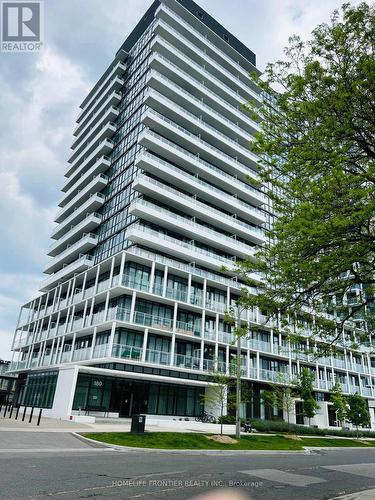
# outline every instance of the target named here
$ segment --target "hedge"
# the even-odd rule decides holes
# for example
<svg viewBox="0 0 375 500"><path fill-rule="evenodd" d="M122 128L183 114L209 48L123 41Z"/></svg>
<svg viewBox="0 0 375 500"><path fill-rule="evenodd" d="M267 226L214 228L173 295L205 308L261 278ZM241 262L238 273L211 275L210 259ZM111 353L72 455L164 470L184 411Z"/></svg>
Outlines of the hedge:
<svg viewBox="0 0 375 500"><path fill-rule="evenodd" d="M294 424L289 424L284 421L278 421L255 419L249 419L254 429L255 429L259 432L290 432L295 434L308 435L319 435L323 436L330 435L348 437L357 437L357 434L355 430L325 429L317 428ZM358 433L360 437L375 437L375 432L362 430Z"/></svg>

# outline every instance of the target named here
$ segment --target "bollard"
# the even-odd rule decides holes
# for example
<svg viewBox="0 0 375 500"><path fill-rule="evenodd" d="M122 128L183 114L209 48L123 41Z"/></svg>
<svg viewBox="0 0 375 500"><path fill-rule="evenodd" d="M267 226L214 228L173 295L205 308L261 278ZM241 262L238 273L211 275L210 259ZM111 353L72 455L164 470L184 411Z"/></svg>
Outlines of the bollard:
<svg viewBox="0 0 375 500"><path fill-rule="evenodd" d="M5 406L4 415L3 415L5 419L7 410L7 404L5 404Z"/></svg>
<svg viewBox="0 0 375 500"><path fill-rule="evenodd" d="M39 414L37 422L37 426L41 425L40 424L40 422L42 414L42 407L39 412Z"/></svg>
<svg viewBox="0 0 375 500"><path fill-rule="evenodd" d="M27 407L26 405L24 408L22 420L23 422L25 419Z"/></svg>
<svg viewBox="0 0 375 500"><path fill-rule="evenodd" d="M1 402L0 407L0 415L1 413L1 412L3 404Z"/></svg>
<svg viewBox="0 0 375 500"><path fill-rule="evenodd" d="M18 404L15 417L15 420L17 420L19 415L20 407Z"/></svg>
<svg viewBox="0 0 375 500"><path fill-rule="evenodd" d="M34 410L34 406L33 408L32 406L31 411L29 419L29 423L31 423L33 415Z"/></svg>
<svg viewBox="0 0 375 500"><path fill-rule="evenodd" d="M11 419L13 412L14 406L12 403L11 405L9 417L9 419Z"/></svg>

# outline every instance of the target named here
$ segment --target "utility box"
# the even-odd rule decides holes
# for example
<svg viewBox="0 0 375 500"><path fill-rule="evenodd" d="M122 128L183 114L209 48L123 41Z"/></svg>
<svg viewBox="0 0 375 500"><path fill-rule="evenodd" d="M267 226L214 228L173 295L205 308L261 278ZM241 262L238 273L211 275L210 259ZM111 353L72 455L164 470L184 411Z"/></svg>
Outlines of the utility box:
<svg viewBox="0 0 375 500"><path fill-rule="evenodd" d="M134 414L136 415L132 415L131 428L131 433L134 433L139 434L144 433L145 429L146 416L144 415Z"/></svg>

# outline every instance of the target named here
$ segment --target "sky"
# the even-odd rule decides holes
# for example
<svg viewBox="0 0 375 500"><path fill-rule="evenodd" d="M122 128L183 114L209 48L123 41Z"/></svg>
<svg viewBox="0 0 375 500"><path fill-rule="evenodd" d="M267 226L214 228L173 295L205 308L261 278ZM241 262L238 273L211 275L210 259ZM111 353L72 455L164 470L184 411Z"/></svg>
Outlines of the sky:
<svg viewBox="0 0 375 500"><path fill-rule="evenodd" d="M43 48L39 53L0 53L0 296L0 358L9 359L12 336L16 325L20 306L35 295L43 278L42 270L48 259L46 251L51 242L50 235L67 164L74 125L79 105L92 86L109 64L126 37L151 4L152 0L45 0L45 40ZM306 39L316 25L328 21L333 10L340 7L343 2L338 0L210 0L198 0L199 5L219 21L257 55L257 65L262 71L267 63L281 59L290 35L297 34ZM352 0L351 4L359 4L358 0Z"/></svg>

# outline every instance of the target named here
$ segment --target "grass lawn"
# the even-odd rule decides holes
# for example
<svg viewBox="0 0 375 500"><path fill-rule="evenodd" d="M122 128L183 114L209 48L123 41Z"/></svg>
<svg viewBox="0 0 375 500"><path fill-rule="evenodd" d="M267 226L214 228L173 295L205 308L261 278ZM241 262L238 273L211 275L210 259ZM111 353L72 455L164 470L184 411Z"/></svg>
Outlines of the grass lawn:
<svg viewBox="0 0 375 500"><path fill-rule="evenodd" d="M270 436L253 434L250 436L242 436L239 442L232 444L224 444L208 439L206 435L195 433L151 432L139 435L128 433L117 432L113 433L82 433L85 437L110 444L142 448L177 449L212 450L301 450L306 447L375 447L375 441L370 441L366 444L354 439L326 438L303 438L300 440L292 440L282 435Z"/></svg>
<svg viewBox="0 0 375 500"><path fill-rule="evenodd" d="M233 444L222 444L209 439L204 434L192 433L152 432L139 435L119 432L117 433L82 433L83 436L110 444L144 448L177 449L212 450L303 450L301 441L296 441L280 436L258 436L254 435L241 437L240 442Z"/></svg>

